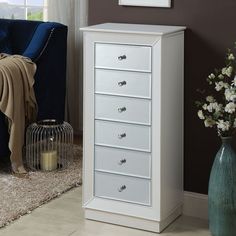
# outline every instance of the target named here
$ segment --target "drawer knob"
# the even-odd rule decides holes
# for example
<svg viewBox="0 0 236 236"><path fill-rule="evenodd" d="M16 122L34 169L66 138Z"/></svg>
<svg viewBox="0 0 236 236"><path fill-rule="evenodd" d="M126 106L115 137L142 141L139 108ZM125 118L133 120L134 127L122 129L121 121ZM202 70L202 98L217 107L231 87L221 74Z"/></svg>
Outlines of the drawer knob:
<svg viewBox="0 0 236 236"><path fill-rule="evenodd" d="M126 159L124 158L125 159L121 159L118 164L121 165L125 164L126 163Z"/></svg>
<svg viewBox="0 0 236 236"><path fill-rule="evenodd" d="M121 192L125 190L126 189L126 185L123 185L117 189L119 190L117 191Z"/></svg>
<svg viewBox="0 0 236 236"><path fill-rule="evenodd" d="M122 61L120 60L125 60L127 58L126 55L121 55L123 56L119 56L118 59L118 60Z"/></svg>
<svg viewBox="0 0 236 236"><path fill-rule="evenodd" d="M120 139L125 138L126 137L126 133L121 133L123 134L119 134L118 137Z"/></svg>
<svg viewBox="0 0 236 236"><path fill-rule="evenodd" d="M118 82L118 85L121 87L127 84L127 82L125 81L120 81L122 82Z"/></svg>
<svg viewBox="0 0 236 236"><path fill-rule="evenodd" d="M120 107L122 108L118 108L118 112L121 113L126 111L126 107Z"/></svg>

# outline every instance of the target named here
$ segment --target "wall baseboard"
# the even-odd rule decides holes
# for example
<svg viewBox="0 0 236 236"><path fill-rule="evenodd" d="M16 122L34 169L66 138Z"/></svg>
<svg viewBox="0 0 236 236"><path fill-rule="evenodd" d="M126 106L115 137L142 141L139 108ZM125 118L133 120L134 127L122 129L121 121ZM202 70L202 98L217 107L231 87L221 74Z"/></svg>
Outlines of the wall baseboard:
<svg viewBox="0 0 236 236"><path fill-rule="evenodd" d="M183 214L187 216L195 217L203 219L208 220L208 196L203 194L196 193L184 191L184 199Z"/></svg>

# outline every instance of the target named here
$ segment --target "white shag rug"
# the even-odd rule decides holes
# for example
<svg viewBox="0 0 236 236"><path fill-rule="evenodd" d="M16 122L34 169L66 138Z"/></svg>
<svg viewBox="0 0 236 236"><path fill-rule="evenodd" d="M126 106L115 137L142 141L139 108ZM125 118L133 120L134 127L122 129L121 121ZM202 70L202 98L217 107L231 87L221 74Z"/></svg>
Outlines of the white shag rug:
<svg viewBox="0 0 236 236"><path fill-rule="evenodd" d="M51 200L55 198L74 187L80 186L82 182L82 147L74 144L74 162L69 167L64 170L60 171L46 172L29 172L29 178L18 178L12 175L10 171L9 165L1 165L0 168L0 228L7 225L13 221L13 220L17 219L23 215L29 213L34 209Z"/></svg>

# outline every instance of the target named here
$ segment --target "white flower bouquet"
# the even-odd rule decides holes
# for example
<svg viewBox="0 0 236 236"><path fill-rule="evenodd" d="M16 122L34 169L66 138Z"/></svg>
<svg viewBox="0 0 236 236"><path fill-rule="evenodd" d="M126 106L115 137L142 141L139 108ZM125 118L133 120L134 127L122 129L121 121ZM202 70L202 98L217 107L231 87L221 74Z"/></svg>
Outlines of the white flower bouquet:
<svg viewBox="0 0 236 236"><path fill-rule="evenodd" d="M196 104L198 108L198 117L204 121L205 127L209 127L217 129L219 135L223 137L232 136L235 130L236 126L236 62L234 54L232 50L228 49L226 56L226 61L225 66L221 69L215 69L214 73L212 73L208 76L207 81L210 86L214 88L212 93L216 93L205 97L202 101L197 101ZM236 49L236 43L235 46Z"/></svg>

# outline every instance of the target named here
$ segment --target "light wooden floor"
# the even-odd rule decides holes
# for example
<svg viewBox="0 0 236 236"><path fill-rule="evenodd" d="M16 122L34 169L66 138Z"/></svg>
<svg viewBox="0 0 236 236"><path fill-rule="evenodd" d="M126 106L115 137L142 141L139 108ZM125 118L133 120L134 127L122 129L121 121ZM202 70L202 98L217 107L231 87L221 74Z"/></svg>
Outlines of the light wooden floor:
<svg viewBox="0 0 236 236"><path fill-rule="evenodd" d="M18 220L6 227L0 230L0 236L153 236L157 234L139 230L92 221L83 219L83 211L81 207L82 191L81 187L71 190L71 191L35 210L30 214L22 217ZM210 236L207 223L208 222L197 219L183 216L178 219L161 234L161 236Z"/></svg>

